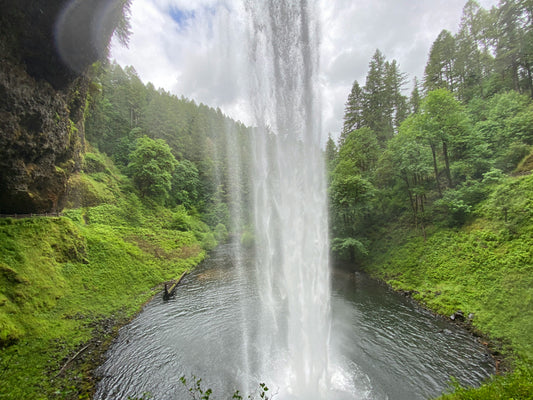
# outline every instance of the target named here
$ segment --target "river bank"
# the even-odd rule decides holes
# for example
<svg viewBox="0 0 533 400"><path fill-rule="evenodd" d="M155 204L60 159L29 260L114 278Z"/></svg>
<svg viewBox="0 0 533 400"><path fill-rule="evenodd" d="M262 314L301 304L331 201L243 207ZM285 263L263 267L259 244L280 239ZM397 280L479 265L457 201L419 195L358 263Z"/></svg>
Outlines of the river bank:
<svg viewBox="0 0 533 400"><path fill-rule="evenodd" d="M55 369L50 369L46 373L51 379L64 378L58 388L59 391L67 392L68 390L73 391L73 399L92 399L94 395L98 381L96 371L105 361L107 352L117 337L121 328L129 324L141 313L145 306L157 296L163 294L164 282L151 290L152 295L143 302L133 314L126 314L120 310L108 317L103 316L91 323L93 328L90 340L79 344L77 348L72 350L63 360L64 363L59 372Z"/></svg>
<svg viewBox="0 0 533 400"><path fill-rule="evenodd" d="M399 289L397 284L393 286L383 279L373 276L392 290L408 298L420 307L445 320L471 333L487 350L495 364L495 374L484 381L480 387L471 387L459 384L454 378L450 382L450 387L443 395L438 397L439 400L459 400L466 399L471 400L506 399L511 398L525 400L531 399L533 395L533 370L532 363L520 353L515 351L510 344L511 339L491 336L475 325L472 318L464 317L464 312L459 310L450 315L440 313L418 298L419 292L405 289Z"/></svg>
<svg viewBox="0 0 533 400"><path fill-rule="evenodd" d="M460 390L456 397L442 397L453 399L517 398L526 399L533 395L533 324L532 310L533 270L533 227L528 216L533 196L533 175L507 178L484 202L478 205L473 217L463 227L451 228L439 226L427 227L426 235L398 222L383 228L378 234L362 267L372 276L385 282L394 289L409 296L431 311L449 318L457 315L456 322L483 338L494 355L500 376L493 377L487 385L467 395Z"/></svg>
<svg viewBox="0 0 533 400"><path fill-rule="evenodd" d="M175 278L198 264L206 255L199 238L201 234L166 229L161 225L172 219L171 211L157 210L152 216L149 209L144 209L144 217L150 216L148 224L130 225L118 217L108 205L68 211L64 217L0 220L0 328L0 379L4 382L0 387L0 397L15 400L26 398L43 399L69 399L90 398L94 389L94 368L101 363L106 350L119 328L130 321L148 300L161 290L160 284Z"/></svg>

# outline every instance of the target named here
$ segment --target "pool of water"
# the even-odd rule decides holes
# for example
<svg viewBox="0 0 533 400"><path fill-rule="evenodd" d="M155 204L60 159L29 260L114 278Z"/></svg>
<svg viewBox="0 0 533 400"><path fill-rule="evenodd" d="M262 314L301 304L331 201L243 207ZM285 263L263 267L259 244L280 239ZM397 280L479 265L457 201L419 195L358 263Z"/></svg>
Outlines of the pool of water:
<svg viewBox="0 0 533 400"><path fill-rule="evenodd" d="M108 352L106 361L97 371L100 379L95 399L122 399L149 393L156 399L185 399L189 396L179 377L202 377L202 386L214 389L212 399L229 399L236 389L247 395L255 392L260 382L266 383L276 395L275 399L296 399L291 388L285 387L288 373L284 368L284 327L276 327L274 346L256 342L263 317L259 312L259 296L246 260L237 269L232 245L221 246L198 268L185 278L172 299L165 301L157 295L130 324L122 328L117 339ZM328 387L326 393L316 393L316 399L374 399L415 400L437 396L447 389L452 375L463 384L477 385L494 371L492 359L483 346L471 335L448 321L420 308L413 302L363 274L351 272L346 268L332 268L331 331L328 346Z"/></svg>

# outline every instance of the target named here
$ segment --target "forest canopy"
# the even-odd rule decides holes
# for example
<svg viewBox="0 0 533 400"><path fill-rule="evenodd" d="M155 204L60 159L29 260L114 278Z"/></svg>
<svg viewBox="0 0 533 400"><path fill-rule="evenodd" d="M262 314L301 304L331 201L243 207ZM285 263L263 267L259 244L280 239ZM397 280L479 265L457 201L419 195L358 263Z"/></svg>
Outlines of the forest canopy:
<svg viewBox="0 0 533 400"><path fill-rule="evenodd" d="M411 224L424 235L427 224L457 227L463 225L473 214L476 205L486 198L491 186L505 175L515 172L519 163L531 154L533 139L532 69L533 65L533 9L529 1L505 0L490 10L483 9L476 1L471 0L466 3L458 32L453 34L443 29L431 47L422 82L415 78L410 97L406 96L407 82L396 61L390 61L377 49L370 62L364 86L355 80L345 105L344 126L337 143L330 137L325 151L330 175L330 200L333 247L339 254L353 258L365 254L376 226L385 221L398 220Z"/></svg>

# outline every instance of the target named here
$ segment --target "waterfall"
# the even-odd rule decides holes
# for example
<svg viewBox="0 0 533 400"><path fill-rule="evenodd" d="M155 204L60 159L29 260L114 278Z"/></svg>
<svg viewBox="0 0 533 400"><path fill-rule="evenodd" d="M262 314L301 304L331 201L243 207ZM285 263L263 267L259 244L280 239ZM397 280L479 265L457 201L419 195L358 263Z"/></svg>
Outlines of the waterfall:
<svg viewBox="0 0 533 400"><path fill-rule="evenodd" d="M328 227L325 170L321 148L321 114L318 102L318 38L319 28L314 3L306 1L244 1L248 17L248 28L249 97L254 119L253 187L255 223L257 283L261 299L262 314L253 343L258 346L261 359L259 367L260 379L272 378L291 398L304 399L323 398L328 385L328 354L330 322L330 285L328 251Z"/></svg>

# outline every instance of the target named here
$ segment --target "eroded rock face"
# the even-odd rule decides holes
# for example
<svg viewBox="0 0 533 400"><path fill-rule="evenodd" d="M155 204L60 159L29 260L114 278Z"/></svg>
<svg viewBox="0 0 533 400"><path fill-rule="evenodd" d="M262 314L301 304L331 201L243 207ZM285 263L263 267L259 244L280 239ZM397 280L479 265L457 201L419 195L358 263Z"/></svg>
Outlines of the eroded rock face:
<svg viewBox="0 0 533 400"><path fill-rule="evenodd" d="M45 81L37 81L22 70L19 65L10 64L0 71L0 213L34 213L55 211L59 208L69 174L78 168L83 146L83 117L71 119L71 114L79 114L80 109L73 108L71 90L82 89L82 97L84 83L82 78L73 81L69 89L62 91L55 90Z"/></svg>
<svg viewBox="0 0 533 400"><path fill-rule="evenodd" d="M3 0L0 4L0 213L37 213L61 211L68 176L79 168L84 145L84 115L89 81L84 73L90 65L102 57L113 30L111 22L99 23L98 38L94 38L96 16L105 15L109 18L116 18L118 0ZM103 12L110 9L111 4L115 13Z"/></svg>

